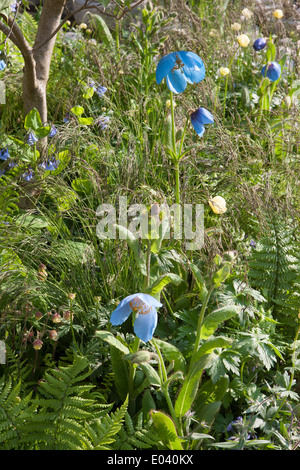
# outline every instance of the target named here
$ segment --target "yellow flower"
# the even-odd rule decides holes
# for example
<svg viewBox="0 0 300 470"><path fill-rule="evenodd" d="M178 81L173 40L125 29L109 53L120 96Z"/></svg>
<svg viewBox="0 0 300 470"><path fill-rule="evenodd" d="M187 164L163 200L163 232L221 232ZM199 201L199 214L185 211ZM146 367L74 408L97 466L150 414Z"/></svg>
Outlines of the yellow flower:
<svg viewBox="0 0 300 470"><path fill-rule="evenodd" d="M36 350L40 350L42 348L43 344L43 343L40 339L36 339L33 343L33 348Z"/></svg>
<svg viewBox="0 0 300 470"><path fill-rule="evenodd" d="M245 47L247 47L250 41L249 37L247 35L243 34L242 34L237 37L237 40L240 46L244 48Z"/></svg>
<svg viewBox="0 0 300 470"><path fill-rule="evenodd" d="M241 28L241 24L239 23L234 23L231 25L231 29L234 31L239 31Z"/></svg>
<svg viewBox="0 0 300 470"><path fill-rule="evenodd" d="M171 100L167 100L166 103L166 107L169 108L171 107ZM176 104L177 103L173 102L173 106L175 109Z"/></svg>
<svg viewBox="0 0 300 470"><path fill-rule="evenodd" d="M218 214L222 214L226 212L227 210L226 206L226 202L224 198L220 196L215 196L217 197L211 198L209 200L209 204L214 213Z"/></svg>
<svg viewBox="0 0 300 470"><path fill-rule="evenodd" d="M225 67L221 67L219 70L219 74L224 77L228 75L230 72L229 68Z"/></svg>
<svg viewBox="0 0 300 470"><path fill-rule="evenodd" d="M79 28L80 29L87 29L87 24L86 23L82 23L78 26Z"/></svg>
<svg viewBox="0 0 300 470"><path fill-rule="evenodd" d="M283 16L283 11L281 9L277 9L273 12L273 16L278 19L281 19L284 15Z"/></svg>
<svg viewBox="0 0 300 470"><path fill-rule="evenodd" d="M253 12L247 8L244 8L242 11L242 15L247 19L249 19L253 16Z"/></svg>
<svg viewBox="0 0 300 470"><path fill-rule="evenodd" d="M73 293L69 293L68 295L68 299L70 300L74 300L76 296L77 295Z"/></svg>

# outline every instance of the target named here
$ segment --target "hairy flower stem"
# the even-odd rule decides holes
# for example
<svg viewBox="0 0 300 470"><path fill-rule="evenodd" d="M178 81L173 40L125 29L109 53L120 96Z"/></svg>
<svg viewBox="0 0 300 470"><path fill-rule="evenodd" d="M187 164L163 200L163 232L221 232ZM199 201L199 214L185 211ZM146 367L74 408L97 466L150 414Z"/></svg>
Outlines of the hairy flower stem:
<svg viewBox="0 0 300 470"><path fill-rule="evenodd" d="M70 315L70 327L74 344L75 344L76 349L80 356L82 355L82 354L78 346L75 336L73 325L73 310L72 299L69 299Z"/></svg>
<svg viewBox="0 0 300 470"><path fill-rule="evenodd" d="M136 397L134 393L134 382L136 367L136 365L130 363L129 368L130 366L128 382L129 400L128 408L130 415L134 415L135 411L135 407ZM132 348L132 353L136 353L138 351L140 342L139 338L136 335ZM134 314L133 316L133 324L134 322Z"/></svg>
<svg viewBox="0 0 300 470"><path fill-rule="evenodd" d="M198 320L196 338L193 352L189 367L189 371L190 371L195 359L195 357L199 348L200 341L201 337L201 331L205 313L209 300L214 290L214 286L211 286L206 296L205 300L202 305Z"/></svg>
<svg viewBox="0 0 300 470"><path fill-rule="evenodd" d="M180 204L180 175L179 164L179 160L176 149L176 128L175 124L174 107L173 94L170 90L171 115L172 125L172 148L174 155L173 159L175 171L175 200L176 204Z"/></svg>
<svg viewBox="0 0 300 470"><path fill-rule="evenodd" d="M182 436L183 434L181 422L178 419L175 412L172 401L169 394L168 387L167 377L167 373L163 358L159 347L156 342L154 338L151 341L155 348L158 356L160 378L162 383L162 392L163 392L172 418L177 430L179 436Z"/></svg>

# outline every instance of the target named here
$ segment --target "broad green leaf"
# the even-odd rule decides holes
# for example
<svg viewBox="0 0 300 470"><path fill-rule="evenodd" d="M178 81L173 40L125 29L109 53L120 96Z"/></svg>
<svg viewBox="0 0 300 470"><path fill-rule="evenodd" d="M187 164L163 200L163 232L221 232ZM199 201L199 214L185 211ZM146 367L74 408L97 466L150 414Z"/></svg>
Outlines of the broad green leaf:
<svg viewBox="0 0 300 470"><path fill-rule="evenodd" d="M204 320L202 325L200 338L205 339L209 338L215 331L218 328L219 324L237 315L240 309L240 308L234 305L227 305L216 310L206 316Z"/></svg>
<svg viewBox="0 0 300 470"><path fill-rule="evenodd" d="M128 385L128 369L126 361L123 360L124 355L122 351L114 346L110 344L110 353L112 369L114 374L114 380L117 391L122 401L125 400L128 393L129 386Z"/></svg>
<svg viewBox="0 0 300 470"><path fill-rule="evenodd" d="M80 106L75 106L70 110L75 116L79 117L83 114L84 110L84 108Z"/></svg>
<svg viewBox="0 0 300 470"><path fill-rule="evenodd" d="M51 130L51 126L43 126L45 127L41 127L35 130L35 134L38 139L41 139L48 136L50 134Z"/></svg>
<svg viewBox="0 0 300 470"><path fill-rule="evenodd" d="M146 376L149 381L150 384L154 386L161 386L161 381L159 376L155 369L148 363L143 363L138 366L142 369Z"/></svg>
<svg viewBox="0 0 300 470"><path fill-rule="evenodd" d="M107 44L108 45L114 47L115 43L114 39L104 19L99 15L90 15L91 21L102 42ZM102 0L101 2L103 6L106 6L109 2L109 0L105 0L105 1Z"/></svg>
<svg viewBox="0 0 300 470"><path fill-rule="evenodd" d="M26 130L31 130L35 132L37 132L39 129L43 127L42 121L41 120L40 115L37 109L35 108L33 108L27 115L25 118L24 126Z"/></svg>
<svg viewBox="0 0 300 470"><path fill-rule="evenodd" d="M93 97L94 93L94 91L93 87L88 87L84 93L83 96L85 99L89 99Z"/></svg>
<svg viewBox="0 0 300 470"><path fill-rule="evenodd" d="M78 122L83 125L91 125L93 122L93 118L91 117L86 118L78 117Z"/></svg>
<svg viewBox="0 0 300 470"><path fill-rule="evenodd" d="M210 355L205 355L200 358L199 361L195 362L190 371L188 375L185 379L179 393L175 403L175 412L178 417L183 417L186 412L191 408L199 387L199 382L203 371L210 361Z"/></svg>
<svg viewBox="0 0 300 470"><path fill-rule="evenodd" d="M11 14L11 10L8 8L11 4L12 6L13 0L0 0L0 11L7 9L8 10L2 13L7 15Z"/></svg>
<svg viewBox="0 0 300 470"><path fill-rule="evenodd" d="M215 287L219 287L227 278L230 274L231 270L231 265L229 262L223 265L221 269L216 272L213 277L213 280Z"/></svg>
<svg viewBox="0 0 300 470"><path fill-rule="evenodd" d="M200 357L206 354L210 354L214 349L219 348L225 348L229 347L232 343L233 340L231 338L223 337L214 337L206 340L199 348L195 357L195 361L196 360L200 359Z"/></svg>
<svg viewBox="0 0 300 470"><path fill-rule="evenodd" d="M171 283L177 286L182 282L183 282L182 278L176 274L172 273L168 273L159 277L145 292L153 296L157 295L158 294L162 291L164 287L170 283Z"/></svg>
<svg viewBox="0 0 300 470"><path fill-rule="evenodd" d="M183 450L182 444L182 440L178 437L176 429L174 423L170 417L164 413L159 411L153 410L151 412L151 416L159 437L163 442L166 446L170 448L170 450Z"/></svg>
<svg viewBox="0 0 300 470"><path fill-rule="evenodd" d="M155 340L155 341L158 346L161 350L163 355L167 361L172 362L170 361L174 361L174 371L176 371L180 370L184 372L186 367L186 363L185 359L183 355L178 349L178 348L173 345L172 344L162 340L156 339Z"/></svg>
<svg viewBox="0 0 300 470"><path fill-rule="evenodd" d="M96 337L98 337L104 341L115 347L125 354L129 354L130 352L129 348L127 347L120 341L111 333L106 331L101 330L97 330L99 331L96 331Z"/></svg>
<svg viewBox="0 0 300 470"><path fill-rule="evenodd" d="M73 180L71 184L71 186L75 191L80 193L91 194L93 191L93 185L92 181L88 179L78 178L74 180Z"/></svg>
<svg viewBox="0 0 300 470"><path fill-rule="evenodd" d="M199 290L199 297L202 303L203 303L205 299L208 292L207 289L205 281L202 275L200 270L195 264L191 263L190 262L189 266L196 280L197 285Z"/></svg>

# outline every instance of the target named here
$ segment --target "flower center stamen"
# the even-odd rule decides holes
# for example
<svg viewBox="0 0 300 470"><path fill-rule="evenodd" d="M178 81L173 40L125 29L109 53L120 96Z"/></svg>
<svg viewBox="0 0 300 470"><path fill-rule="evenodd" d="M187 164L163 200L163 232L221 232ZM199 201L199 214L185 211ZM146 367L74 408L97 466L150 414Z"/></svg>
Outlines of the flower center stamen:
<svg viewBox="0 0 300 470"><path fill-rule="evenodd" d="M138 297L135 297L129 302L130 306L135 313L142 314L148 314L151 310L151 306L150 306L145 303Z"/></svg>

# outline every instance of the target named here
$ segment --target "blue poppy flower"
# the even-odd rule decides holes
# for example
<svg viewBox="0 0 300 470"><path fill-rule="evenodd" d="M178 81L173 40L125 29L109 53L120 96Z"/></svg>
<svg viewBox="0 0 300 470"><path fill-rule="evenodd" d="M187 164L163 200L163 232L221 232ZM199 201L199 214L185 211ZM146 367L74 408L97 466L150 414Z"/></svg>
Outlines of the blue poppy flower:
<svg viewBox="0 0 300 470"><path fill-rule="evenodd" d="M263 47L265 47L267 43L266 39L261 37L261 38L256 39L253 44L253 48L257 51L259 51L263 49L265 48Z"/></svg>
<svg viewBox="0 0 300 470"><path fill-rule="evenodd" d="M148 294L137 293L128 296L122 300L112 314L110 320L113 325L120 325L126 321L131 313L133 311L135 315L134 326L134 331L138 338L145 342L151 340L157 324L157 313L156 309L163 305L150 295Z"/></svg>
<svg viewBox="0 0 300 470"><path fill-rule="evenodd" d="M0 60L0 71L2 71L6 68L6 64L4 60Z"/></svg>
<svg viewBox="0 0 300 470"><path fill-rule="evenodd" d="M156 74L156 80L159 85L165 77L166 78L166 82L169 89L173 92L178 94L184 91L188 82L189 84L198 83L205 78L205 67L203 61L199 56L192 52L179 51L170 53L162 58L157 65Z"/></svg>
<svg viewBox="0 0 300 470"><path fill-rule="evenodd" d="M265 77L269 78L270 81L277 81L279 78L281 74L281 67L277 62L273 61L264 66L261 71L261 74Z"/></svg>
<svg viewBox="0 0 300 470"><path fill-rule="evenodd" d="M11 12L16 12L17 8L17 2L16 2L12 4L11 3L10 8L11 8Z"/></svg>
<svg viewBox="0 0 300 470"><path fill-rule="evenodd" d="M27 142L28 145L34 145L34 143L38 141L38 139L33 132L29 132Z"/></svg>
<svg viewBox="0 0 300 470"><path fill-rule="evenodd" d="M6 148L1 150L0 151L0 160L6 161L9 157L10 159L10 155L8 149L9 148Z"/></svg>
<svg viewBox="0 0 300 470"><path fill-rule="evenodd" d="M205 129L204 125L207 124L212 124L214 121L212 114L207 110L204 108L200 107L195 111L191 114L191 121L194 128L200 137L202 137L205 131Z"/></svg>

